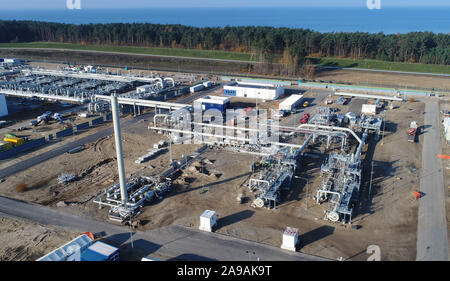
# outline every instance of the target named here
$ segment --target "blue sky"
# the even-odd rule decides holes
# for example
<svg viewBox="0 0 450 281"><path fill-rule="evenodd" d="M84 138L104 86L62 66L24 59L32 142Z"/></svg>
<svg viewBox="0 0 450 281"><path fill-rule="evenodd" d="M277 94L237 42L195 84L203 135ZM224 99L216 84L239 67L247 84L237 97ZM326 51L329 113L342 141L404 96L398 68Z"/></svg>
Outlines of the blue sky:
<svg viewBox="0 0 450 281"><path fill-rule="evenodd" d="M356 7L366 7L366 0L80 0L84 9L119 8L139 8L166 7L170 8L177 7L244 7L266 6L285 7L289 6L302 7L347 7L351 6ZM6 0L0 0L0 9L58 9L64 9L66 6L66 0L20 0L16 1ZM450 0L381 0L381 8L396 6L408 7L419 6L445 6L450 7Z"/></svg>

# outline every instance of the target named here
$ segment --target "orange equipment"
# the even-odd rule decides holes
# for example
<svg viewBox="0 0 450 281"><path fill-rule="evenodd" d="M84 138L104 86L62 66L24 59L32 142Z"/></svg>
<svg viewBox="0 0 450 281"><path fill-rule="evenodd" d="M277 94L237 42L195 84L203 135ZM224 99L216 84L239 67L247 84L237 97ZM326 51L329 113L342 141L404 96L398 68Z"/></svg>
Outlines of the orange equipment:
<svg viewBox="0 0 450 281"><path fill-rule="evenodd" d="M415 196L415 198L416 200L421 198L424 194L421 192L413 191L413 192Z"/></svg>
<svg viewBox="0 0 450 281"><path fill-rule="evenodd" d="M80 233L80 235L84 235L84 234L91 238L93 240L95 240L94 235L90 232L86 232L84 233Z"/></svg>

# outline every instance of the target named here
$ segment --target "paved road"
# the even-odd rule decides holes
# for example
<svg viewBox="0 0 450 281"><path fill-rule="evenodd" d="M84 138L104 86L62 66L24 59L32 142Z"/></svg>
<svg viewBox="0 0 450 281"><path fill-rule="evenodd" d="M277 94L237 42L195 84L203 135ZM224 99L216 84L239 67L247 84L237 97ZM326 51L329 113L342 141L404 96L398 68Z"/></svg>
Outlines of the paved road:
<svg viewBox="0 0 450 281"><path fill-rule="evenodd" d="M266 245L214 233L207 233L177 225L171 225L147 232L137 231L133 236L133 244L143 256L156 253L165 256L186 260L209 260L232 261L247 261L249 257L246 251L254 252L263 261L285 261L289 260L304 261L317 261L326 259L297 252L289 252L276 247ZM105 239L115 244L124 246L130 243L130 232L128 228L70 214L39 205L25 202L0 196L0 216L25 219L48 225L52 225L80 233L88 231L95 233L102 233ZM252 260L257 259L252 256Z"/></svg>
<svg viewBox="0 0 450 281"><path fill-rule="evenodd" d="M80 52L88 53L105 54L115 54L119 55L140 56L166 58L188 59L191 60L201 60L219 62L245 63L252 63L259 64L262 62L240 60L222 59L207 58L193 57L177 56L161 55L147 54L133 53L121 52L107 51L85 50L62 49L60 48L0 48L3 49L26 50L44 50L57 51Z"/></svg>
<svg viewBox="0 0 450 281"><path fill-rule="evenodd" d="M442 162L437 156L441 150L441 144L439 114L439 108L438 101L434 100L425 100L425 105L424 136L422 154L422 166L420 190L426 194L419 200L417 248L417 253L416 260L439 260L448 261L448 247L447 226L445 202L446 198L444 188Z"/></svg>

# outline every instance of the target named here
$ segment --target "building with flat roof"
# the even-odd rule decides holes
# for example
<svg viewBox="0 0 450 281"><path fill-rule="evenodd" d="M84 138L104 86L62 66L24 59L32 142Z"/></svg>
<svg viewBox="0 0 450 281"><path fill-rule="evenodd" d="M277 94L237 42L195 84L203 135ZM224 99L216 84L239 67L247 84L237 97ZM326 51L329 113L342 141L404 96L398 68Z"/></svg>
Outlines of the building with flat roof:
<svg viewBox="0 0 450 281"><path fill-rule="evenodd" d="M194 108L200 106L203 112L204 111L210 109L217 109L223 113L225 110L231 106L230 100L231 99L227 97L213 96L205 96L205 97L198 99L194 101Z"/></svg>
<svg viewBox="0 0 450 281"><path fill-rule="evenodd" d="M284 94L285 90L284 86L277 85L271 84L258 83L244 82L234 82L224 85L224 95L248 98L267 100L273 100L277 99Z"/></svg>
<svg viewBox="0 0 450 281"><path fill-rule="evenodd" d="M289 97L279 104L278 109L280 110L291 111L295 109L301 102L303 99L303 95L300 95L294 94L290 96Z"/></svg>

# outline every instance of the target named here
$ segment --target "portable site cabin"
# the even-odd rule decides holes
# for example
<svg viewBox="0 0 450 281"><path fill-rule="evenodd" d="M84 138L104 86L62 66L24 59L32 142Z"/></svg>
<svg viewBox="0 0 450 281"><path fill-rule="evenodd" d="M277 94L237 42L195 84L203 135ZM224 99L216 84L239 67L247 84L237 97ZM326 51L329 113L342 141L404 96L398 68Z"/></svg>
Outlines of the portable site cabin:
<svg viewBox="0 0 450 281"><path fill-rule="evenodd" d="M377 111L377 107L376 104L363 104L361 109L361 113L364 114L376 115Z"/></svg>
<svg viewBox="0 0 450 281"><path fill-rule="evenodd" d="M198 84L194 86L190 87L190 92L192 93L197 92L205 88L204 84L202 83L200 84Z"/></svg>
<svg viewBox="0 0 450 281"><path fill-rule="evenodd" d="M298 229L290 227L286 227L285 231L283 232L282 243L281 248L284 249L296 252L296 247L298 243Z"/></svg>
<svg viewBox="0 0 450 281"><path fill-rule="evenodd" d="M450 117L446 117L446 119L445 117L443 121L444 129L444 135L446 139L448 145L449 142L450 144Z"/></svg>
<svg viewBox="0 0 450 281"><path fill-rule="evenodd" d="M200 224L199 229L204 231L211 232L212 232L217 223L217 216L215 211L209 210L205 210L201 216L200 217Z"/></svg>
<svg viewBox="0 0 450 281"><path fill-rule="evenodd" d="M301 102L303 98L303 95L300 95L294 94L290 96L289 97L279 104L278 109L280 110L291 111L297 107Z"/></svg>

